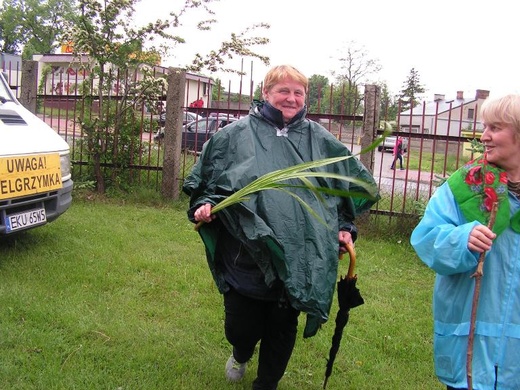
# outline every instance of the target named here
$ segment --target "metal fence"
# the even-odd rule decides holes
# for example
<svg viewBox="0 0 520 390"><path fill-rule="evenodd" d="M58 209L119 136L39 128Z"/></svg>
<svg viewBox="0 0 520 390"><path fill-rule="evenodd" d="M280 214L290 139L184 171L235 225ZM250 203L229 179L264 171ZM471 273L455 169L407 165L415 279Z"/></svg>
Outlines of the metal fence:
<svg viewBox="0 0 520 390"><path fill-rule="evenodd" d="M166 103L165 134L176 133L175 137L154 138L159 126L159 113L150 107L141 107L136 118L139 135L124 147L139 151L125 168L127 176L132 184L149 187L167 196L178 195L182 180L198 157L196 152L191 151L182 144L182 117L178 111L190 111L204 116L207 122L214 114L223 117L235 117L247 114L252 97L255 80L239 84L250 85L246 94L240 88L234 93L234 85L227 83L225 89L220 85L214 85L220 92L217 99L204 107L191 107L187 96L193 96L193 90L188 95L186 88L193 88L193 83L187 83L184 73L167 71L168 89L159 99ZM433 193L437 185L452 171L469 159L466 149L471 136L452 136L402 132L398 133L408 140L409 148L404 160L404 170L390 170L393 154L375 149L358 156L363 164L372 171L381 191L382 199L372 210L372 214L389 216L416 215L421 211L419 205L424 205ZM32 101L38 115L66 140L71 147L75 181L79 183L91 161L85 149L85 130L80 120L85 110L85 102L78 92L64 94L55 88L36 91L37 85L73 85L78 89L77 75L64 74L49 83L33 80L22 86L22 90L34 90L27 95L22 94L22 102L30 106ZM363 115L352 115L324 113L309 111L308 118L319 122L345 144L352 152L357 153L373 143L377 136L384 133L379 124L384 115L381 109L379 87L369 85L365 87L359 106L363 107ZM199 82L196 95L208 94ZM319 102L318 107L331 107L333 102ZM107 172L114 168L105 163L102 168ZM199 132L197 137L208 137L209 133ZM98 104L94 98L91 104Z"/></svg>

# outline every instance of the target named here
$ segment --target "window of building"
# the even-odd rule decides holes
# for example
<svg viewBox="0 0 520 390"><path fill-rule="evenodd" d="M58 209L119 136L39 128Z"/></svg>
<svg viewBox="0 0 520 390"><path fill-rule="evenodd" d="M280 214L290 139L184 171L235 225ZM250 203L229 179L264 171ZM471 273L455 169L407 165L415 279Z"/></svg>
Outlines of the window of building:
<svg viewBox="0 0 520 390"><path fill-rule="evenodd" d="M411 127L409 126L401 126L401 131L404 132L419 134L428 134L430 133L429 129L425 127L422 131L419 125L412 125Z"/></svg>
<svg viewBox="0 0 520 390"><path fill-rule="evenodd" d="M468 108L468 114L467 119L471 119L470 120L474 119L474 109L470 108L469 110Z"/></svg>

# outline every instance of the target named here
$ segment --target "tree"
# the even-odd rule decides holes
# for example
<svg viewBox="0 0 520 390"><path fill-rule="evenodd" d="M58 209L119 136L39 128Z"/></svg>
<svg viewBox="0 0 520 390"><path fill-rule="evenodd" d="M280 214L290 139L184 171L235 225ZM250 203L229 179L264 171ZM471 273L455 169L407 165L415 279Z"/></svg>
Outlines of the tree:
<svg viewBox="0 0 520 390"><path fill-rule="evenodd" d="M17 20L17 9L10 4L14 1L12 0L5 0L0 8L0 52L11 54L19 54L21 49L21 44L22 26Z"/></svg>
<svg viewBox="0 0 520 390"><path fill-rule="evenodd" d="M398 111L398 106L395 98L392 98L390 92L386 83L383 83L380 85L381 89L381 119L387 121L392 121L396 119Z"/></svg>
<svg viewBox="0 0 520 390"><path fill-rule="evenodd" d="M399 98L401 102L401 110L404 111L412 108L418 105L420 101L419 99L419 95L425 92L425 88L423 86L420 82L420 77L418 71L412 68L407 79L403 84L403 89L400 91Z"/></svg>
<svg viewBox="0 0 520 390"><path fill-rule="evenodd" d="M11 54L22 54L22 59L31 59L33 54L43 54L52 53L62 42L61 37L66 23L72 19L75 2L68 0L4 0L0 9L0 34L1 50Z"/></svg>
<svg viewBox="0 0 520 390"><path fill-rule="evenodd" d="M212 101L218 101L223 99L225 95L225 88L222 84L222 80L220 78L216 78L214 81L213 87L211 93L212 91Z"/></svg>
<svg viewBox="0 0 520 390"><path fill-rule="evenodd" d="M262 83L259 83L255 89L254 93L253 94L253 99L258 100L262 100L263 98L262 89L263 85L263 81Z"/></svg>
<svg viewBox="0 0 520 390"><path fill-rule="evenodd" d="M219 71L243 74L242 70L239 71L225 66L225 59L233 59L234 56L241 57L252 57L260 59L265 65L269 65L269 57L260 55L249 48L258 45L264 45L269 43L269 39L264 37L259 37L255 36L251 37L247 34L258 28L270 28L269 24L261 23L252 26L237 34L232 32L229 40L221 43L221 47L217 50L212 50L208 53L204 55L196 53L191 65L187 65L186 69L195 72L199 72L204 69L214 72ZM193 1L195 4L198 0L187 0L187 2ZM209 2L214 0L205 0Z"/></svg>
<svg viewBox="0 0 520 390"><path fill-rule="evenodd" d="M111 179L114 184L121 178L119 168L123 169L130 163L131 155L126 154L138 134L135 117L139 110L165 94L167 83L164 77L155 77L153 70L158 58L165 54L177 44L185 43L184 39L173 34L172 29L179 26L180 19L191 9L204 7L211 15L213 12L206 6L214 0L186 0L179 13L170 13L171 20L159 20L141 27L132 27L135 0L105 0L101 3L95 0L78 0L78 16L67 27L64 37L72 46L74 56L79 59L87 57L89 62L81 64L89 78L83 84L83 99L90 103L96 95L99 108L97 113L85 112L79 120L86 136L85 140L98 193L105 192L105 178L101 164L110 163L115 165ZM269 58L255 54L251 47L268 43L266 38L248 36L252 29L238 34L232 33L230 41L222 43L221 47L205 55L197 54L191 64L186 66L186 70L197 72L204 70L214 71L239 72L225 67L225 60L240 56L256 57L268 65ZM198 29L208 30L215 19L199 22ZM118 93L117 100L112 96L115 89ZM263 24L259 27L269 27Z"/></svg>
<svg viewBox="0 0 520 390"><path fill-rule="evenodd" d="M362 93L359 92L359 86L363 83L368 81L370 75L378 73L382 68L377 59L369 58L368 53L363 46L359 46L355 42L350 41L341 48L337 60L339 63L339 71L330 71L336 80L336 88L335 94L345 99L341 106L345 108L344 113L349 115L353 115L359 111Z"/></svg>
<svg viewBox="0 0 520 390"><path fill-rule="evenodd" d="M363 95L358 89L357 85L353 85L347 82L339 82L325 95L326 99L331 101L331 113L337 114L350 115L362 114L362 108L361 103Z"/></svg>
<svg viewBox="0 0 520 390"><path fill-rule="evenodd" d="M329 81L327 77L320 75L315 74L309 78L308 99L308 103L309 111L315 113L322 113L327 112L329 107L323 107L324 97L328 90L329 85Z"/></svg>

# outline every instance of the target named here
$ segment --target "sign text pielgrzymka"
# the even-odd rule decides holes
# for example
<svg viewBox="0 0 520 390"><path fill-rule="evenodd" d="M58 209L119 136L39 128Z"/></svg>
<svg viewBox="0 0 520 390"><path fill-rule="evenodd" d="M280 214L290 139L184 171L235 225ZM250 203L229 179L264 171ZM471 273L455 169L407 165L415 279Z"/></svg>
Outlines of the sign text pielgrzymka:
<svg viewBox="0 0 520 390"><path fill-rule="evenodd" d="M62 180L59 154L42 154L40 155L18 156L6 157L0 158L0 199L5 199L33 194L54 190L62 187Z"/></svg>

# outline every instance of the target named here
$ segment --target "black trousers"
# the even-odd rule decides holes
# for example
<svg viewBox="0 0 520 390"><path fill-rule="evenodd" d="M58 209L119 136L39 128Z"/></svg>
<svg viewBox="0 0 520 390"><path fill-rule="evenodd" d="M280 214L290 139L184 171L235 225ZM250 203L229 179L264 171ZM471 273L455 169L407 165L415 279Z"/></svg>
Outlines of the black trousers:
<svg viewBox="0 0 520 390"><path fill-rule="evenodd" d="M257 376L253 384L253 390L275 390L286 369L295 344L297 332L299 312L286 303L282 304L277 301L265 301L253 299L242 295L232 289L224 294L225 318L225 334L227 339L233 347L233 353L236 360L240 363L247 362L253 355L256 346L260 341Z"/></svg>
<svg viewBox="0 0 520 390"><path fill-rule="evenodd" d="M397 154L394 158L393 163L392 161L391 167L392 169L396 168L396 163L398 159L399 161L400 167L402 170L403 166L403 158L401 153L397 153Z"/></svg>

